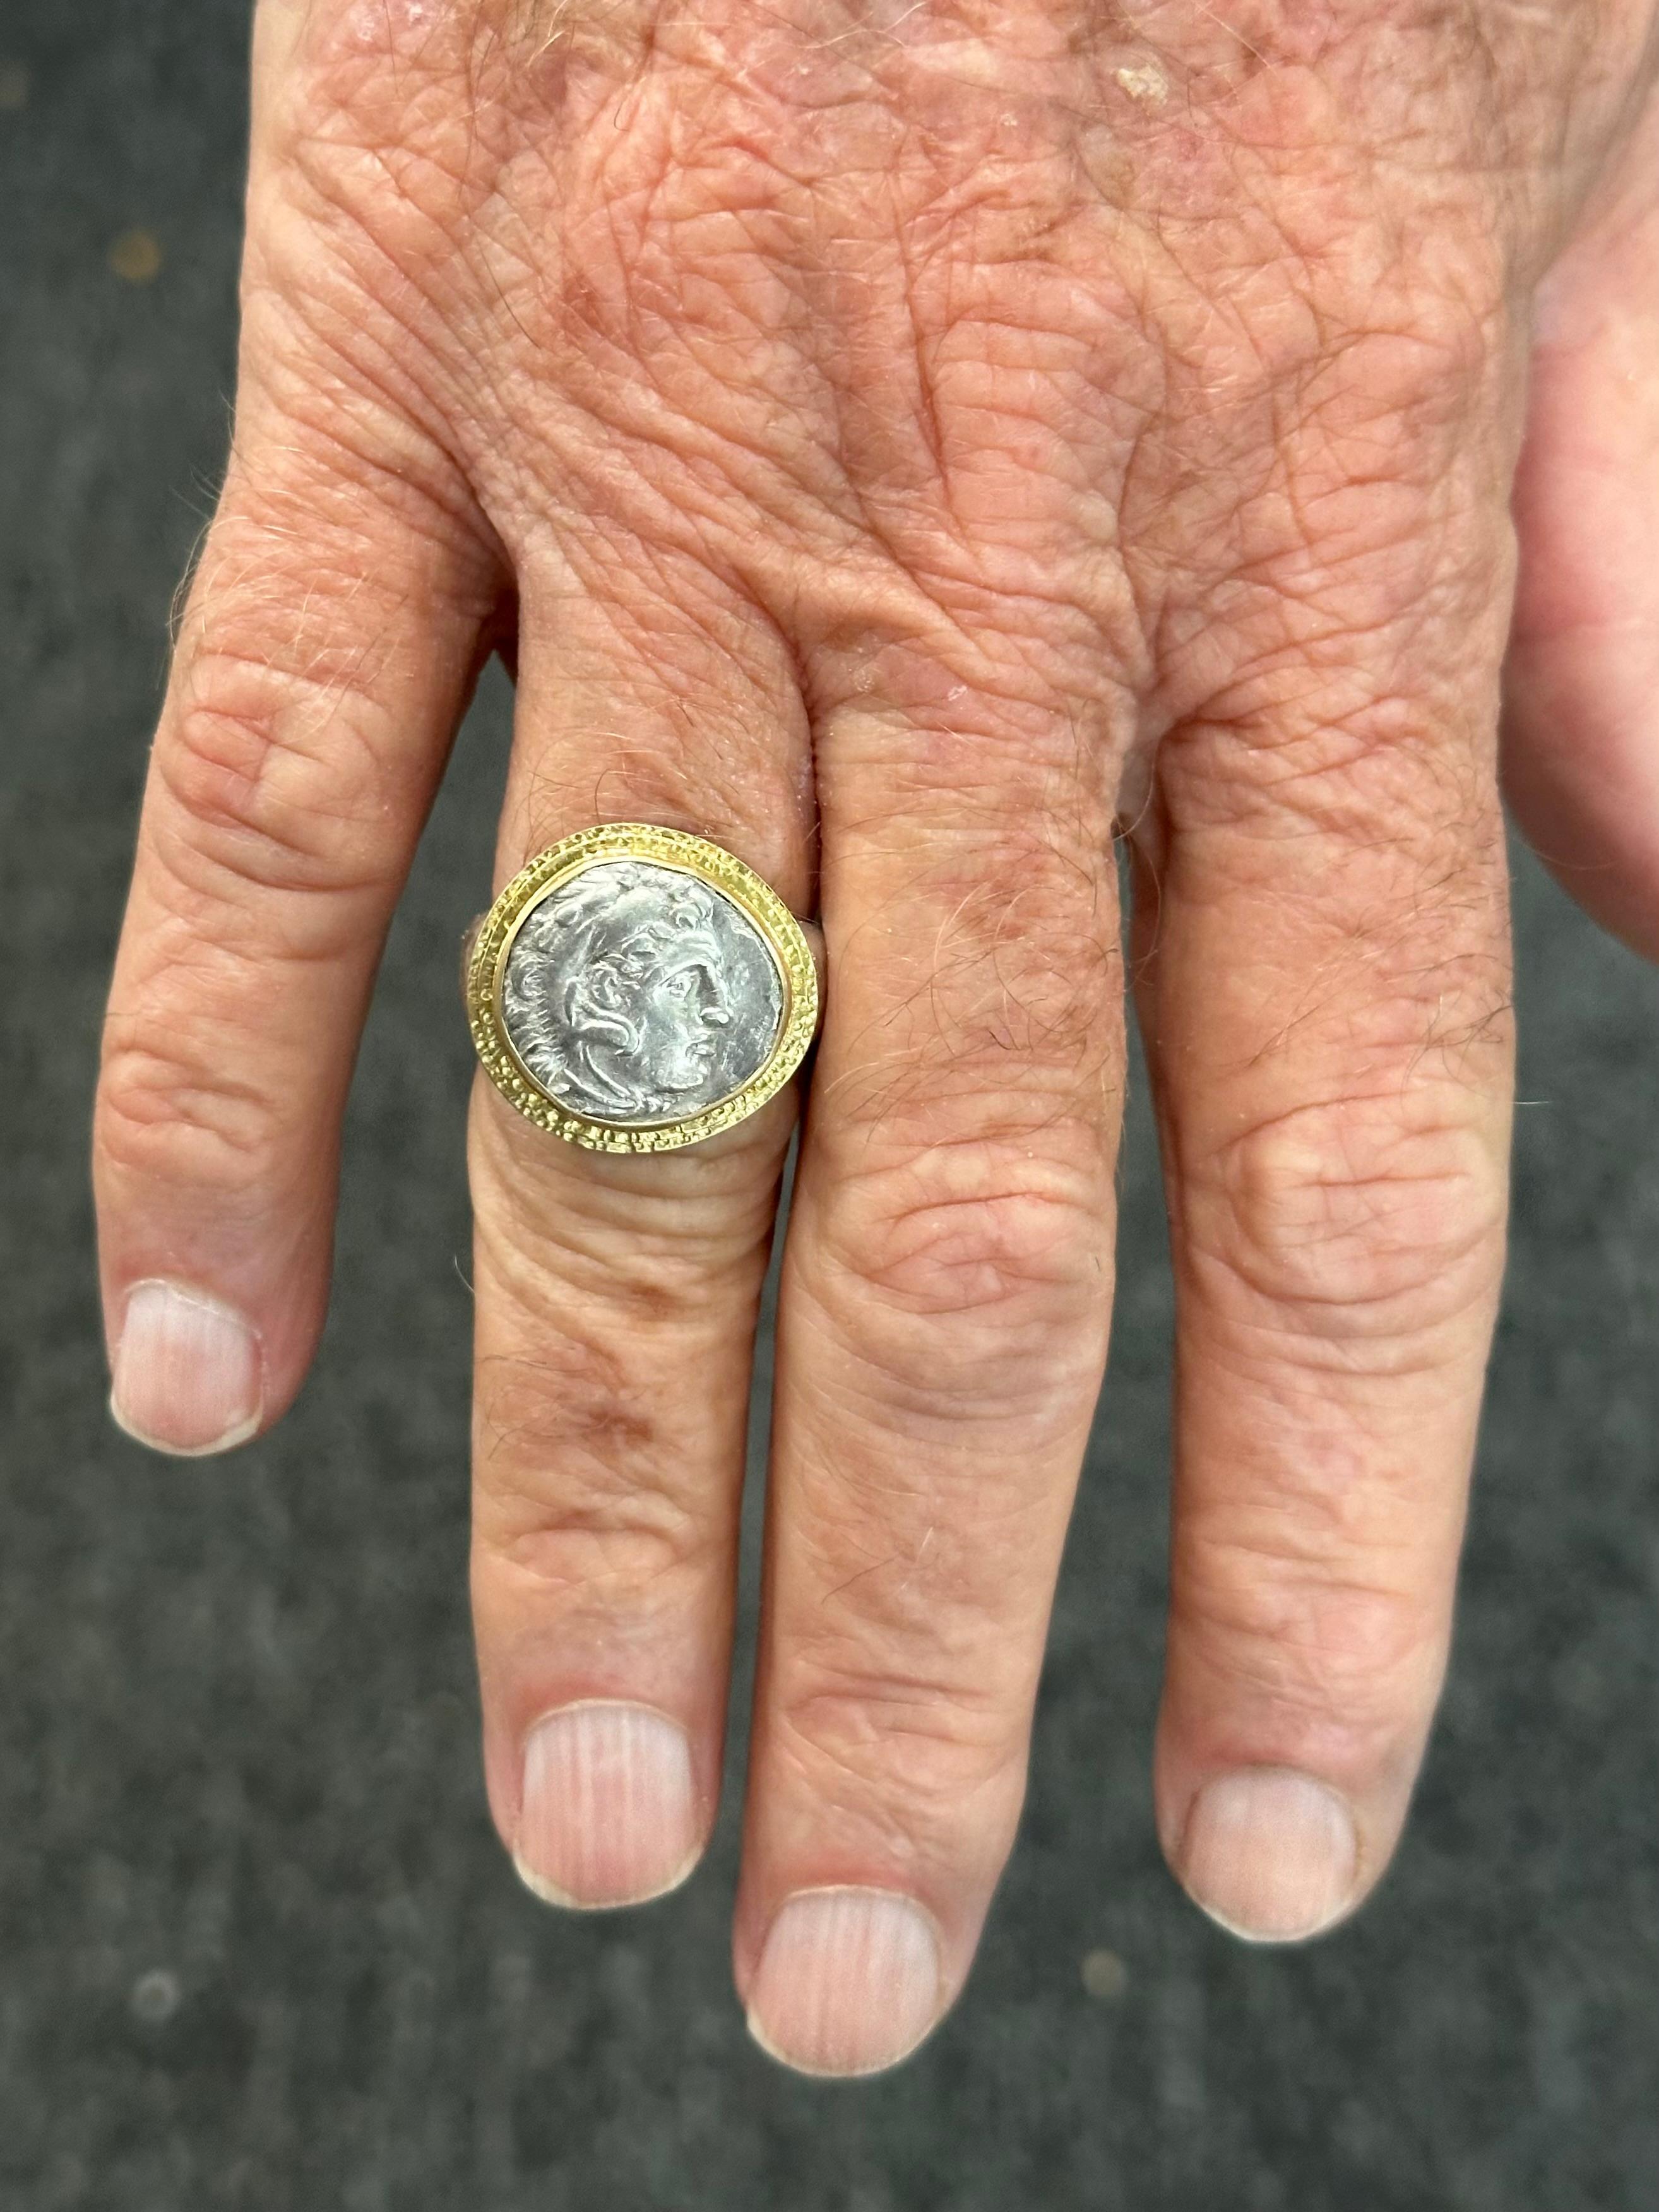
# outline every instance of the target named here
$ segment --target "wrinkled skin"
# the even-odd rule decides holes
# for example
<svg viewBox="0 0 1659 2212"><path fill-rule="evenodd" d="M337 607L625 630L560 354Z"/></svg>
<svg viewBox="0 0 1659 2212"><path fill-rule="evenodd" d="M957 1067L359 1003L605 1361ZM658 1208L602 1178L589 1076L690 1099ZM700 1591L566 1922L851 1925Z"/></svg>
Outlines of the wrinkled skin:
<svg viewBox="0 0 1659 2212"><path fill-rule="evenodd" d="M279 1417L298 1386L324 1315L340 1107L383 933L471 680L492 648L516 666L519 720L498 871L596 819L647 819L713 836L823 925L829 987L784 1261L760 1680L734 1963L757 2033L795 2065L856 2073L902 2057L957 1995L1016 1826L1048 1604L1106 1350L1126 970L1148 1048L1164 1148L1180 1312L1172 1621L1155 1785L1165 1850L1200 1904L1257 1938L1315 1933L1364 1896L1395 1846L1440 1681L1477 1406L1501 1271L1513 1040L1497 744L1520 488L1521 582L1504 727L1516 803L1547 859L1632 942L1659 948L1659 775L1647 753L1659 667L1659 256L1649 0L1243 0L1231 9L958 0L856 9L836 0L261 0L238 431L224 494L182 621L111 1009L96 1159L118 1410L164 1449L212 1449ZM707 1838L719 1776L750 1345L795 1101L669 1158L596 1159L543 1137L480 1085L471 1137L477 1224L476 1609L492 1810L529 1880L564 1903L622 1903L672 1884ZM1134 921L1120 951L1114 834L1133 849Z"/></svg>

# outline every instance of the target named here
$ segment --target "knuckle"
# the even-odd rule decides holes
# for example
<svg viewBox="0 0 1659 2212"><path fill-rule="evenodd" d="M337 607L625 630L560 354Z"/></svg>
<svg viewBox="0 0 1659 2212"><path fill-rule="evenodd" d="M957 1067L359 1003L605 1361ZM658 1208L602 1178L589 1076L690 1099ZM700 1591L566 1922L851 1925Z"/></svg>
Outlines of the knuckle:
<svg viewBox="0 0 1659 2212"><path fill-rule="evenodd" d="M659 1397L631 1382L622 1359L595 1344L566 1338L534 1353L499 1353L479 1361L476 1459L478 1485L477 1540L482 1548L548 1588L601 1599L613 1588L647 1589L699 1564L714 1540L709 1521L677 1485L672 1472L675 1456L658 1412Z"/></svg>
<svg viewBox="0 0 1659 2212"><path fill-rule="evenodd" d="M1370 859L1369 876L1391 856L1414 860L1421 875L1455 872L1492 898L1503 877L1501 817L1487 759L1476 746L1446 741L1449 716L1413 694L1414 669L1402 664L1421 644L1370 611L1358 615L1315 656L1296 625L1274 614L1252 647L1254 662L1236 671L1232 687L1186 723L1161 764L1164 789L1183 827L1249 832L1254 847L1283 864L1286 851L1322 865L1328 844ZM1389 684L1378 684L1370 662L1399 653L1403 662ZM1476 636L1486 616L1472 605L1459 635Z"/></svg>
<svg viewBox="0 0 1659 2212"><path fill-rule="evenodd" d="M325 678L279 672L264 663L222 647L194 657L181 696L155 755L154 775L167 804L154 818L158 854L171 874L191 884L205 876L293 894L319 891L337 895L382 889L394 871L402 843L394 826L402 812L386 765L379 708L366 696Z"/></svg>
<svg viewBox="0 0 1659 2212"><path fill-rule="evenodd" d="M932 1318L1009 1314L1026 1307L1050 1313L1088 1293L1098 1279L1096 1267L1103 1231L1098 1142L1091 1137L1067 1158L1051 1140L1042 1149L1015 1139L977 1139L931 1146L896 1163L865 1168L840 1187L828 1226L828 1243L842 1272L865 1293L874 1292L881 1305Z"/></svg>
<svg viewBox="0 0 1659 2212"><path fill-rule="evenodd" d="M1023 1739L1018 1718L996 1691L957 1674L916 1668L877 1672L856 1667L825 1668L779 1706L778 1724L782 1750L815 1790L849 1794L861 1806L875 1805L897 1836L912 1843L928 1828L959 1832L975 1794L1003 1781L1018 1758Z"/></svg>
<svg viewBox="0 0 1659 2212"><path fill-rule="evenodd" d="M768 1675L769 1709L787 1754L813 1796L873 1811L900 1838L945 1830L960 1839L967 1802L983 1790L986 1835L1001 1835L1008 1789L1017 1790L1041 1650L1040 1625L1051 1591L1052 1559L1037 1525L1046 1510L1030 1493L994 1502L977 1494L971 1511L950 1510L936 1472L849 1483L840 1468L832 1481L805 1488L799 1501L796 1557L801 1578Z"/></svg>
<svg viewBox="0 0 1659 2212"><path fill-rule="evenodd" d="M481 1548L542 1590L593 1606L603 1606L620 1590L635 1597L696 1571L709 1547L708 1539L687 1528L683 1515L653 1493L619 1494L592 1490L550 1499L525 1492L519 1499L520 1526L505 1526L504 1500L497 1499L504 1526L498 1534L484 1521L477 1535Z"/></svg>
<svg viewBox="0 0 1659 2212"><path fill-rule="evenodd" d="M193 1187L238 1188L261 1176L281 1146L281 1109L265 1088L236 1073L222 1052L222 1041L204 1037L198 1025L184 1019L166 1023L158 1019L137 1025L106 1047L98 1095L95 1126L97 1155L105 1167Z"/></svg>
<svg viewBox="0 0 1659 2212"><path fill-rule="evenodd" d="M1337 1728L1353 1739L1389 1739L1403 1726L1415 1727L1436 1694L1443 1658L1443 1621L1437 1606L1421 1589L1391 1589L1358 1571L1346 1571L1329 1559L1295 1559L1231 1544L1206 1571L1187 1559L1176 1586L1171 1626L1189 1657L1199 1656L1206 1676L1224 1679L1230 1697L1266 1705L1298 1728Z"/></svg>
<svg viewBox="0 0 1659 2212"><path fill-rule="evenodd" d="M1358 1098L1312 1104L1253 1125L1228 1139L1200 1173L1188 1175L1189 1245L1200 1267L1275 1310L1291 1310L1310 1332L1337 1338L1388 1337L1451 1321L1494 1294L1502 1255L1505 1182L1486 1102L1467 1086L1449 1082L1429 1096Z"/></svg>
<svg viewBox="0 0 1659 2212"><path fill-rule="evenodd" d="M1087 1367L1093 1388L1096 1349L1091 1321L1103 1313L1109 1293L1109 1181L1103 1139L1094 1131L1062 1139L976 1139L933 1146L891 1164L863 1166L836 1188L805 1287L821 1316L885 1401L909 1395L920 1411L947 1401L959 1416L977 1404L1015 1411L1071 1399L1060 1386Z"/></svg>

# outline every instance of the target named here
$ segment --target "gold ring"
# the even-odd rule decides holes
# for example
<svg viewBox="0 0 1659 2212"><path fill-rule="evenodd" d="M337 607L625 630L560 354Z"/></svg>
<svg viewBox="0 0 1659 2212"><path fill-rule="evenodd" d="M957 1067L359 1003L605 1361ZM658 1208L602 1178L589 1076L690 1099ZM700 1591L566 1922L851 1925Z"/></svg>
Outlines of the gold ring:
<svg viewBox="0 0 1659 2212"><path fill-rule="evenodd" d="M472 1036L483 1070L511 1105L543 1129L587 1149L619 1152L665 1151L696 1143L746 1119L780 1091L799 1068L817 1032L821 998L812 951L799 921L765 880L715 843L687 833L641 823L614 823L579 831L538 855L507 884L478 927L465 959L465 1000Z"/></svg>

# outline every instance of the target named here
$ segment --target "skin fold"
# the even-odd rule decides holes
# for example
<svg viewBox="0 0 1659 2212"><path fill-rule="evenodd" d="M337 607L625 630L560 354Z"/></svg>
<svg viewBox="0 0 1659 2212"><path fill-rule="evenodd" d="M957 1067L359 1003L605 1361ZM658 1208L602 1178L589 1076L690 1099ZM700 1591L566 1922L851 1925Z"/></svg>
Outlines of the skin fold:
<svg viewBox="0 0 1659 2212"><path fill-rule="evenodd" d="M860 2074L905 2056L958 1993L1018 1820L1048 1602L1106 1352L1126 998L1145 1036L1162 1133L1179 1308L1172 1606L1156 1811L1170 1864L1206 1911L1260 1941L1317 1933L1366 1895L1397 1839L1441 1680L1480 1393L1502 1270L1513 1048L1498 744L1526 830L1594 914L1659 950L1659 779L1652 749L1659 476L1659 169L1650 0L1245 0L1226 9L1026 0L260 0L236 433L221 505L191 588L156 746L107 1027L95 1164L117 1416L161 1449L221 1449L277 1419L299 1387L325 1310L341 1108L384 934L475 674L496 649L517 669L517 725L496 875L589 823L643 818L715 838L823 926L828 1012L809 1086L711 1144L660 1158L596 1158L542 1137L480 1083L471 1124L477 1307L473 1589L491 1808L526 1881L563 1905L625 1904L682 1879L707 1839L719 1785L751 1342L787 1146L801 1132L781 1296L762 1642L733 1962L757 2036L805 2071ZM1123 837L1136 890L1121 943L1114 842Z"/></svg>

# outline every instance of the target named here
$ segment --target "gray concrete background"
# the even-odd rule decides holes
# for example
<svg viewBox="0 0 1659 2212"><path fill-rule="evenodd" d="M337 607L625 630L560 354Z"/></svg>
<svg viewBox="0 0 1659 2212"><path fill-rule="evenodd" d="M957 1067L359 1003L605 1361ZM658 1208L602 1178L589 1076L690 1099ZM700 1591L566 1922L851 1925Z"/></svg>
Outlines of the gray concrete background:
<svg viewBox="0 0 1659 2212"><path fill-rule="evenodd" d="M0 16L0 859L9 966L0 1092L0 2204L12 2209L529 2212L1012 2212L1012 2207L1508 2212L1650 2208L1659 2197L1659 1529L1653 1470L1659 1426L1659 983L1578 919L1528 865L1520 867L1523 1057L1514 1266L1498 1349L1451 1683L1411 1833L1383 1893L1351 1929L1301 1954L1236 1948L1187 1908L1158 1862L1146 1772L1160 1652L1169 1296L1148 1130L1138 1110L1125 1168L1124 1279L1114 1364L1060 1595L1024 1829L963 2005L916 2064L874 2087L825 2090L786 2077L747 2045L726 1975L732 1826L686 1893L638 1916L586 1921L550 1915L520 1891L486 1827L464 1598L467 1299L459 1131L470 1060L453 988L457 934L483 900L506 731L505 684L491 683L468 731L393 942L354 1099L337 1297L318 1374L281 1431L228 1465L178 1469L149 1459L105 1425L83 1163L95 1039L174 583L209 506L226 434L243 106L241 0L5 0Z"/></svg>

